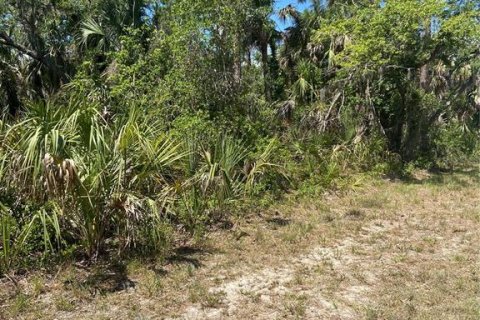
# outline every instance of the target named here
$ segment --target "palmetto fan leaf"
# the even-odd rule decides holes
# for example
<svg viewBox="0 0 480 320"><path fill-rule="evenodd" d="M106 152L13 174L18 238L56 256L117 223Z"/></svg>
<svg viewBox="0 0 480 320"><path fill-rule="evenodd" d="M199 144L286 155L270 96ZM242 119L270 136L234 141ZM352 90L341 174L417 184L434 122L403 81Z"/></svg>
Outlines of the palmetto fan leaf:
<svg viewBox="0 0 480 320"><path fill-rule="evenodd" d="M43 166L43 158L48 153L52 154L54 158L58 160L67 158L69 153L69 147L74 146L78 143L78 136L75 131L76 121L79 111L72 108L59 109L49 103L39 103L33 104L29 107L27 119L12 126L8 129L5 135L5 140L11 148L9 152L10 161L8 170L16 173L15 177L19 188L25 188L39 191L41 187L39 184Z"/></svg>
<svg viewBox="0 0 480 320"><path fill-rule="evenodd" d="M3 182L2 172L18 193L22 192L26 198L34 197L41 199L46 197L61 204L60 208L63 212L63 221L71 227L71 233L85 245L88 255L95 256L108 236L126 236L130 244L136 243L135 237L142 233L138 230L132 233L131 224L146 226L144 219L153 219L151 213L151 201L156 202L159 208L165 208L171 201L172 190L164 174L170 171L169 167L185 155L177 143L160 132L157 120L145 117L133 106L127 115L115 117L112 124L107 125L95 105L78 104L74 99L61 108L51 103L41 103L29 106L24 121L8 126L0 121L0 136L4 142L0 147L0 178ZM43 223L51 224L50 217L39 216ZM122 230L112 227L115 225L124 226Z"/></svg>
<svg viewBox="0 0 480 320"><path fill-rule="evenodd" d="M286 20L290 18L297 21L300 17L300 14L295 7L290 4L285 7L279 10L278 15L281 21L286 22Z"/></svg>
<svg viewBox="0 0 480 320"><path fill-rule="evenodd" d="M219 136L216 145L212 151L204 151L205 166L200 177L200 181L202 181L202 188L204 192L210 189L215 189L216 197L221 206L228 198L234 198L240 194L240 181L239 168L248 153L243 143L236 141L230 137L223 137Z"/></svg>
<svg viewBox="0 0 480 320"><path fill-rule="evenodd" d="M86 21L82 22L80 30L80 42L83 46L88 47L95 47L102 50L106 50L109 44L108 35L102 26L92 18L88 18Z"/></svg>

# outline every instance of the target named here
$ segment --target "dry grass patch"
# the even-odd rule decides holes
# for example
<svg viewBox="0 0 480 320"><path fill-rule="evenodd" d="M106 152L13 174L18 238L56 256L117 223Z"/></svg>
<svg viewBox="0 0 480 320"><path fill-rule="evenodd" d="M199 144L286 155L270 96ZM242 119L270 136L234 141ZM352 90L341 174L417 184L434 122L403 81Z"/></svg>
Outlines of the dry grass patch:
<svg viewBox="0 0 480 320"><path fill-rule="evenodd" d="M342 195L330 194L319 200L299 202L293 199L273 209L236 218L231 230L214 230L199 244L178 248L167 260L151 261L132 260L124 265L98 267L86 270L73 265L63 268L54 276L38 273L22 279L16 289L4 278L0 289L1 317L8 319L147 319L168 318L191 319L409 319L480 319L479 293L480 283L478 270L480 234L480 195L479 181L473 172L458 172L452 175L426 175L409 182L380 180L364 181L364 186Z"/></svg>

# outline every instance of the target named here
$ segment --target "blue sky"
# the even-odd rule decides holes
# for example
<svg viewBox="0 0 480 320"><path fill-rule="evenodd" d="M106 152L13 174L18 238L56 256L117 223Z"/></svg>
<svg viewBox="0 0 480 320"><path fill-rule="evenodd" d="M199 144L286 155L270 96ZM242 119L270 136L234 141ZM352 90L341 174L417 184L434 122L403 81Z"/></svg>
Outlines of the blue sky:
<svg viewBox="0 0 480 320"><path fill-rule="evenodd" d="M298 4L297 0L276 0L275 3L275 9L277 12L282 8L286 7L287 5L291 4L296 7L299 11L302 11L308 7L309 7L309 3L302 4ZM273 19L275 20L277 24L279 29L283 30L284 29L290 25L288 21L285 24L279 20L277 15L274 15Z"/></svg>

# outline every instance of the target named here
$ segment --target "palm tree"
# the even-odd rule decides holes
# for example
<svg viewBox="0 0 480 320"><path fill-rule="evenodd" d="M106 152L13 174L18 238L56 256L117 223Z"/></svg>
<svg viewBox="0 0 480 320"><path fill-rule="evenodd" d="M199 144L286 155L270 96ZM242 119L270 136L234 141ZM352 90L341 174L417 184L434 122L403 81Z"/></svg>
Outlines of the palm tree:
<svg viewBox="0 0 480 320"><path fill-rule="evenodd" d="M2 81L5 87L8 81L12 87L17 81L13 81L14 75L22 71L27 71L23 76L24 83L35 92L35 97L42 99L57 91L63 83L67 82L69 77L73 72L71 61L67 53L71 41L68 34L70 20L67 12L61 12L66 15L65 25L60 28L55 19L56 15L60 14L59 8L43 1L27 1L10 1L2 8L4 12L0 19L3 27L0 31L0 53L3 64L2 68L3 72ZM14 90L11 88L5 92L12 108L11 112L15 113L17 106ZM20 91L29 91L18 87L17 94L18 101Z"/></svg>
<svg viewBox="0 0 480 320"><path fill-rule="evenodd" d="M80 43L86 47L95 47L103 51L107 51L112 48L118 48L119 44L119 37L126 33L127 28L137 28L145 23L146 11L147 6L145 0L131 0L125 1L113 0L109 0L98 3L98 8L81 22L80 33Z"/></svg>
<svg viewBox="0 0 480 320"><path fill-rule="evenodd" d="M254 47L259 50L261 57L264 82L264 92L266 100L269 101L272 99L272 74L270 66L269 48L271 56L275 58L274 55L276 52L276 43L279 38L279 34L275 29L275 24L269 19L269 15L272 10L273 4L273 0L258 0L254 2L252 15L245 21L245 30L247 37L246 47Z"/></svg>

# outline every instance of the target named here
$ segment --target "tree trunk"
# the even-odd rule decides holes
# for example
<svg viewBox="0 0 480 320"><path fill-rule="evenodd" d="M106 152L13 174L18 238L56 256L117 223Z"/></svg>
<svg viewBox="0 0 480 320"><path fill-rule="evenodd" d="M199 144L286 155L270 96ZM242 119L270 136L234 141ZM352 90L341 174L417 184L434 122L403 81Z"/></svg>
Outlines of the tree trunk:
<svg viewBox="0 0 480 320"><path fill-rule="evenodd" d="M480 74L478 73L477 72L475 83L476 88L475 101L475 105L478 111L479 110L480 112Z"/></svg>
<svg viewBox="0 0 480 320"><path fill-rule="evenodd" d="M428 61L427 60L420 68L420 86L423 90L428 91L430 90L430 78ZM424 26L423 45L428 46L431 40L431 21L429 18L424 21Z"/></svg>
<svg viewBox="0 0 480 320"><path fill-rule="evenodd" d="M429 69L428 64L425 64L421 66L420 71L420 86L423 90L428 91L429 91L430 85L429 73Z"/></svg>
<svg viewBox="0 0 480 320"><path fill-rule="evenodd" d="M2 76L0 80L1 86L5 92L6 98L6 102L8 106L8 114L13 117L17 116L22 107L21 103L18 96L17 89L14 76L11 71L5 68L2 73Z"/></svg>
<svg viewBox="0 0 480 320"><path fill-rule="evenodd" d="M402 84L398 84L398 89L400 96L399 110L395 113L394 120L393 128L392 128L389 140L390 150L396 153L400 154L402 149L403 135L405 120L405 113L407 105L406 98L406 92L405 88Z"/></svg>
<svg viewBox="0 0 480 320"><path fill-rule="evenodd" d="M263 34L261 43L260 44L260 50L262 58L262 65L264 81L264 90L265 98L267 101L271 101L271 90L270 77L269 66L268 47L268 43L266 34Z"/></svg>
<svg viewBox="0 0 480 320"><path fill-rule="evenodd" d="M234 63L233 67L234 71L234 81L236 85L240 85L242 78L242 54L241 43L241 39L240 35L237 35L235 43L234 54Z"/></svg>

